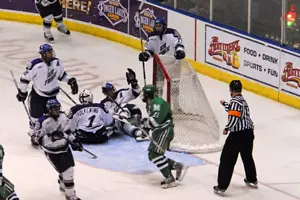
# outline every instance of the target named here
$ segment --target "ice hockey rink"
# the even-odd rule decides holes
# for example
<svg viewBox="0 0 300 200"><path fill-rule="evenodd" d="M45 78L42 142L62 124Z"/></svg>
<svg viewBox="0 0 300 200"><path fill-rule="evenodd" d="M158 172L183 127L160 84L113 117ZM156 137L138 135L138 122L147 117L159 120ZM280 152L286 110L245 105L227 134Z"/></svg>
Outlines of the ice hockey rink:
<svg viewBox="0 0 300 200"><path fill-rule="evenodd" d="M300 155L300 139L299 128L300 114L298 110L254 94L244 90L244 95L248 102L255 125L255 134L254 157L257 169L259 184L259 189L252 189L244 185L244 171L240 157L237 163L231 184L223 198L213 193L212 187L216 184L220 152L194 155L195 163L189 170L183 182L175 188L164 190L160 188L161 174L157 171L149 173L128 173L117 169L121 166L131 168L127 162L122 160L122 154L115 155L112 148L102 151L111 159L98 160L98 165L102 166L108 162L109 166L118 170L111 170L106 167L96 167L77 159L75 170L75 185L78 196L84 200L145 200L149 199L164 200L194 200L198 199L209 200L214 200L222 198L244 200L264 199L275 200L291 200L300 199ZM4 175L14 183L18 194L21 200L54 200L65 199L58 189L57 174L49 163L41 150L32 149L27 135L28 125L28 120L22 105L15 98L16 90L9 71L12 70L18 79L24 70L27 62L36 57L39 45L45 43L40 26L11 22L0 21L0 90L1 94L0 105L1 114L0 129L0 142L4 147L6 152L4 160ZM142 65L138 61L138 51L117 43L83 34L73 32L71 37L62 35L53 30L56 41L53 45L57 56L62 59L69 74L78 77L78 82L81 89L90 89L94 94L95 99L100 101L103 97L101 90L101 84L110 80L117 88L128 87L125 77L126 68L130 67L136 71L140 84L143 85ZM222 128L225 124L227 116L223 108L219 103L220 99L229 100L228 85L200 74L199 78L214 111ZM60 94L59 98L63 104L64 111L73 104L64 96ZM151 83L151 65L147 66L147 82ZM124 155L132 155L139 149L129 149ZM133 101L144 108L141 99ZM68 85L61 85L65 90L70 92ZM154 165L149 161L149 166Z"/></svg>

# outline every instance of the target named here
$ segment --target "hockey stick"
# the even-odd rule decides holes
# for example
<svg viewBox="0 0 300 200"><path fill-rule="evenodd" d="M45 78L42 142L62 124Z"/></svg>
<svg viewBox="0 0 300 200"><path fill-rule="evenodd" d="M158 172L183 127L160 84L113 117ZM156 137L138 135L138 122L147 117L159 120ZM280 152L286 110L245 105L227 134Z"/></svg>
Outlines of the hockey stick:
<svg viewBox="0 0 300 200"><path fill-rule="evenodd" d="M32 120L30 116L29 111L24 101L22 101L23 106L26 112L28 118L31 124L33 124ZM19 90L19 87L14 75L15 74L11 71L13 70L10 70L10 73L13 79L16 89Z"/></svg>
<svg viewBox="0 0 300 200"><path fill-rule="evenodd" d="M82 146L82 150L89 154L90 154L92 159L97 159L97 156L88 150L83 147Z"/></svg>
<svg viewBox="0 0 300 200"><path fill-rule="evenodd" d="M68 99L72 101L72 104L73 102L76 106L77 104L77 102L76 101L72 99L73 98L69 96L67 92L60 87L60 89L68 98Z"/></svg>
<svg viewBox="0 0 300 200"><path fill-rule="evenodd" d="M146 131L140 127L137 126L137 128L143 132L151 141L160 151L164 152L164 151L160 145L154 140L152 138L147 132L148 131ZM127 119L122 119L117 115L113 115L113 118L122 122L132 125Z"/></svg>
<svg viewBox="0 0 300 200"><path fill-rule="evenodd" d="M97 159L97 156L88 150L86 149L82 146L81 145L82 150L91 155L91 159ZM65 137L63 137L64 139L68 141L71 145L74 145L74 143L67 138Z"/></svg>
<svg viewBox="0 0 300 200"><path fill-rule="evenodd" d="M139 34L141 46L141 52L145 51L144 50L143 46L142 31L141 14L141 10L145 2L145 0L142 0L140 5L138 9L139 23ZM145 63L146 62L142 61L143 71L144 83L144 87L146 84L146 78L145 67Z"/></svg>

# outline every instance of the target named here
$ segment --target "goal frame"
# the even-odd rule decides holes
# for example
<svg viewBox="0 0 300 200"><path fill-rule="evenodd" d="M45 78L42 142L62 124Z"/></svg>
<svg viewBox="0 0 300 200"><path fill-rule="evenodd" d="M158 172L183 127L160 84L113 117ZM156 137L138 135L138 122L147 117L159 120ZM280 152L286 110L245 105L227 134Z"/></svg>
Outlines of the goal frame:
<svg viewBox="0 0 300 200"><path fill-rule="evenodd" d="M153 62L153 85L156 85L157 68L156 62L161 66L160 68L162 71L165 79L167 83L167 101L170 105L171 103L171 79L169 75L166 70L164 65L159 57L159 55L158 54L154 54L153 59L154 59Z"/></svg>
<svg viewBox="0 0 300 200"><path fill-rule="evenodd" d="M203 112L206 111L213 113L208 115L202 114L202 110L198 113L193 113L194 110L190 112L189 110L184 111L180 109L182 112L178 111L173 113L173 110L172 110L174 122L178 122L182 125L182 122L196 122L197 129L202 124L204 124L203 128L200 128L195 131L195 126L190 126L194 128L187 128L186 132L181 130L186 124L182 126L178 126L176 131L176 125L174 131L175 136L174 139L170 145L170 151L199 154L197 153L210 153L220 151L223 147L223 142L221 136L220 128L218 123L206 96L205 92L202 87L200 80L197 79L195 84L201 87L200 93L203 94L203 102L208 104L209 108L204 109ZM152 81L153 85L157 86L161 80L156 80L163 75L164 88L163 97L171 106L173 103L177 104L173 96L173 82L172 75L173 71L168 69L163 62L164 60L157 54L153 54L153 64ZM183 75L185 78L190 76L192 81L197 75L191 65L186 61L188 63L182 64L184 69L191 70L191 74ZM198 139L194 140L192 139L197 137L195 134L199 134L199 141L199 145L195 143ZM189 141L191 139L184 139L185 135L189 138L193 138ZM205 136L206 133L211 135ZM197 108L195 112L199 111ZM207 142L205 141L207 138ZM192 134L188 135L185 134Z"/></svg>

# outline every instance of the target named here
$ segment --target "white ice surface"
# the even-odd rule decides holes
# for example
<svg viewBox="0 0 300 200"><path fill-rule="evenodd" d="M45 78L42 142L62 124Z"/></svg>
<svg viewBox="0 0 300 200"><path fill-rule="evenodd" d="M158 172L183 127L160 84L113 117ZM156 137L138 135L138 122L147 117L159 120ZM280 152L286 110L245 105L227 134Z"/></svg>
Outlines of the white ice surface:
<svg viewBox="0 0 300 200"><path fill-rule="evenodd" d="M21 200L44 200L65 199L58 191L57 174L47 160L41 151L33 149L29 144L29 139L26 133L28 129L28 121L22 106L15 98L16 92L8 70L12 69L17 77L22 73L28 61L38 55L38 48L44 41L41 27L27 24L0 21L0 90L1 94L0 103L1 116L0 127L0 143L5 147L6 153L4 163L4 173L16 186L16 190ZM239 158L230 186L226 192L229 199L249 200L256 199L285 200L300 199L300 158L299 154L300 144L299 124L300 114L298 110L245 91L244 95L250 106L252 117L255 123L255 137L254 156L257 168L259 183L259 190L247 188L243 183L244 176L243 167ZM176 188L164 190L159 187L162 176L158 173L147 175L134 175L109 171L95 168L76 162L75 179L77 194L84 200L98 200L103 199L120 200L151 199L194 200L198 199L213 200L222 198L213 193L212 188L216 183L220 152L197 156L210 162L206 165L190 168L184 181ZM74 32L70 38L59 34L53 30L56 41L54 45L57 56L63 60L73 60L75 64L82 63L77 68L84 72L88 72L99 75L90 82L99 82L124 77L126 68L130 67L136 71L143 85L141 65L137 60L138 51L132 49L116 43ZM202 84L222 127L226 122L226 114L219 103L220 99L229 100L228 85L205 76L199 75ZM98 83L92 89L96 99L102 98L101 87ZM126 79L116 81L117 87L127 86ZM63 96L59 96L65 102L69 101ZM148 83L150 80L151 74L148 73ZM135 103L142 105L139 99ZM69 106L64 102L64 109ZM69 87L63 87L68 91ZM78 84L87 83L82 81Z"/></svg>

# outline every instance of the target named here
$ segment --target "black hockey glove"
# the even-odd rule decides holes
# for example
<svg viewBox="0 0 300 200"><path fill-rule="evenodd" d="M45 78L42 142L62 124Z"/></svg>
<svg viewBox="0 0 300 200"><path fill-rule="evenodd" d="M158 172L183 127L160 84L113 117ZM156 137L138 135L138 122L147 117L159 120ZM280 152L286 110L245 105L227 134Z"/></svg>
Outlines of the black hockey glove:
<svg viewBox="0 0 300 200"><path fill-rule="evenodd" d="M83 147L81 143L76 139L71 143L72 150L73 149L75 151L82 151L83 149L82 150Z"/></svg>
<svg viewBox="0 0 300 200"><path fill-rule="evenodd" d="M177 50L174 55L174 57L178 60L184 59L186 55L185 56L185 52L182 50Z"/></svg>
<svg viewBox="0 0 300 200"><path fill-rule="evenodd" d="M74 95L78 93L78 86L77 82L75 78L70 78L68 82L68 85L70 85L72 92L73 96Z"/></svg>
<svg viewBox="0 0 300 200"><path fill-rule="evenodd" d="M16 99L17 98L19 102L24 102L26 99L27 98L28 92L23 93L23 92L20 91L22 90L18 89L18 94L16 95Z"/></svg>
<svg viewBox="0 0 300 200"><path fill-rule="evenodd" d="M141 52L139 55L139 61L145 62L148 61L149 57L150 59L150 54L147 52Z"/></svg>
<svg viewBox="0 0 300 200"><path fill-rule="evenodd" d="M135 72L131 69L129 68L127 68L128 72L126 72L126 76L128 84L131 84L132 88L134 88L134 90L137 86L138 81L137 81Z"/></svg>
<svg viewBox="0 0 300 200"><path fill-rule="evenodd" d="M46 136L51 137L51 139L53 142L57 140L61 140L64 136L64 133L60 131L55 131L51 133L46 134L48 135Z"/></svg>

